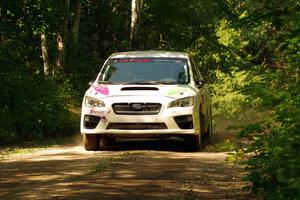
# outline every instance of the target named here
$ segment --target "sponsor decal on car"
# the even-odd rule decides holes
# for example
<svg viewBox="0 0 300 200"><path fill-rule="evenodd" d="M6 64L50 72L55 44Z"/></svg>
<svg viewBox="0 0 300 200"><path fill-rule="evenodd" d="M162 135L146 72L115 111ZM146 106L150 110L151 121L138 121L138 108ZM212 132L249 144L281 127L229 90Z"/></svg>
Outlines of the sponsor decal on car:
<svg viewBox="0 0 300 200"><path fill-rule="evenodd" d="M107 122L108 120L108 115L109 115L111 111L110 110L106 110L94 108L93 108L89 110L89 114L92 115L100 117L100 121L103 122Z"/></svg>
<svg viewBox="0 0 300 200"><path fill-rule="evenodd" d="M109 90L107 86L105 85L93 85L93 87L96 93L100 93L104 95L109 95Z"/></svg>

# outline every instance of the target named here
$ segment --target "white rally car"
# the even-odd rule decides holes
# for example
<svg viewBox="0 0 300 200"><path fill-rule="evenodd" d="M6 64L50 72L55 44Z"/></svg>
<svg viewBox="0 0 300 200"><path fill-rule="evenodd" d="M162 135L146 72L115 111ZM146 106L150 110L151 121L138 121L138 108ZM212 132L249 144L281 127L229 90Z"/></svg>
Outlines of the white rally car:
<svg viewBox="0 0 300 200"><path fill-rule="evenodd" d="M209 137L212 131L211 98L208 88L201 75L198 68L188 54L183 52L155 51L136 51L112 54L106 61L97 77L85 94L82 105L81 124L81 131L84 141L84 146L86 150L101 150L100 141L112 139L119 137L169 137L176 136L184 138L187 145L194 150L198 150L201 144L201 138Z"/></svg>

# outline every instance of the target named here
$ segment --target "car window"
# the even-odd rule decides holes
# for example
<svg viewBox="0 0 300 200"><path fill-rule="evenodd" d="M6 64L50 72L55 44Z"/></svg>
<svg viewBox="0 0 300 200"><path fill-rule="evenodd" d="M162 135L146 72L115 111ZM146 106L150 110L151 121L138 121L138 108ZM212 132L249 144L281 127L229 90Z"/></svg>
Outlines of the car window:
<svg viewBox="0 0 300 200"><path fill-rule="evenodd" d="M192 59L191 60L191 65L194 81L197 83L200 79L200 78L197 71L196 67Z"/></svg>
<svg viewBox="0 0 300 200"><path fill-rule="evenodd" d="M122 82L130 83L133 82L164 82L172 84L185 84L189 82L188 70L187 63L187 59L162 58L123 58L119 59L113 59L109 60L100 75L100 81L115 82L115 83Z"/></svg>
<svg viewBox="0 0 300 200"><path fill-rule="evenodd" d="M195 63L193 59L191 59L192 69L194 69L193 72L194 76L194 80L197 81L203 80L203 78L198 67Z"/></svg>

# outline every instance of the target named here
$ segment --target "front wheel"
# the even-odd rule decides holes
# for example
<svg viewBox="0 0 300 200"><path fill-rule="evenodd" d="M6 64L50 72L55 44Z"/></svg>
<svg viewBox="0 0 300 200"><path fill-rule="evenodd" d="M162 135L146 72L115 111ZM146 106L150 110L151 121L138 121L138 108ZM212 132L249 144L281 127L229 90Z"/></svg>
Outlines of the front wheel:
<svg viewBox="0 0 300 200"><path fill-rule="evenodd" d="M188 149L192 151L199 151L201 146L201 138L200 134L196 135L189 135L185 136L185 138L184 139Z"/></svg>
<svg viewBox="0 0 300 200"><path fill-rule="evenodd" d="M107 137L101 137L101 141L99 143L99 150L103 150L107 149L107 148L115 143L115 138Z"/></svg>
<svg viewBox="0 0 300 200"><path fill-rule="evenodd" d="M213 128L212 113L210 108L210 112L208 122L209 123L208 126L207 131L203 133L202 138L204 139L202 140L209 141L210 141L211 137L213 133Z"/></svg>
<svg viewBox="0 0 300 200"><path fill-rule="evenodd" d="M83 138L84 146L85 150L90 151L95 151L99 150L100 140L100 135L96 134L83 134Z"/></svg>

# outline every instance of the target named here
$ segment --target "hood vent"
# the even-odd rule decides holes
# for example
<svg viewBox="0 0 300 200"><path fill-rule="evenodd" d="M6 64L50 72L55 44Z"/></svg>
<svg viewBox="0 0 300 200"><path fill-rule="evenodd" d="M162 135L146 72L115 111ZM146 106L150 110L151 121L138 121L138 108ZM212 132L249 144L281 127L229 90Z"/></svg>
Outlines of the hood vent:
<svg viewBox="0 0 300 200"><path fill-rule="evenodd" d="M142 91L140 90L146 91L144 90L149 91L156 91L160 90L156 87L124 87L120 89L122 90L120 91Z"/></svg>

